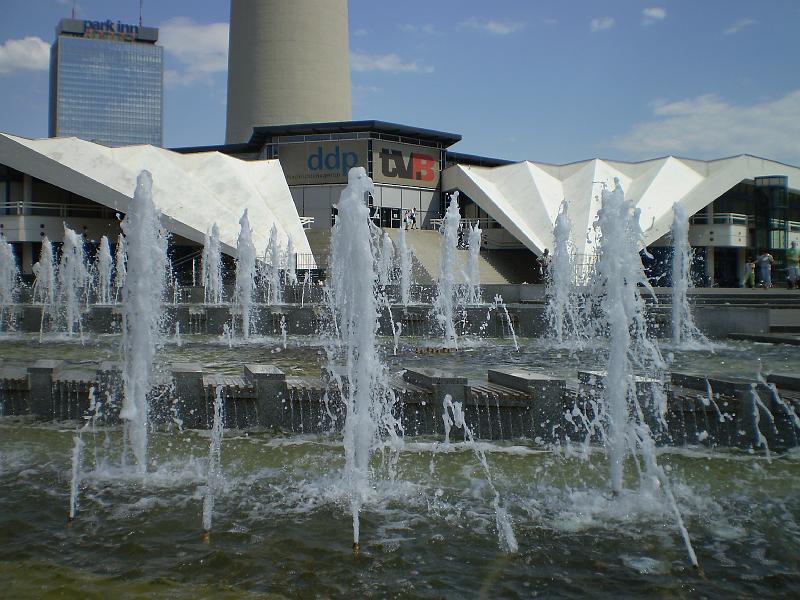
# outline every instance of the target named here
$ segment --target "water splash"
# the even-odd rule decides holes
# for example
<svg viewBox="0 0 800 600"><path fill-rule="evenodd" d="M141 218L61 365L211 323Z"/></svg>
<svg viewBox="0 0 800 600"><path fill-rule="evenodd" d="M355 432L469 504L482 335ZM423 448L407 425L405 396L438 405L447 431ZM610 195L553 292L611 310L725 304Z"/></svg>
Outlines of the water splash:
<svg viewBox="0 0 800 600"><path fill-rule="evenodd" d="M19 273L15 256L11 244L6 241L4 237L0 234L0 329L1 331L6 319L6 313L16 301L19 288Z"/></svg>
<svg viewBox="0 0 800 600"><path fill-rule="evenodd" d="M126 241L123 234L119 234L115 254L114 296L115 301L120 301L121 299L127 273L127 260Z"/></svg>
<svg viewBox="0 0 800 600"><path fill-rule="evenodd" d="M657 462L655 444L645 414L655 415L658 422L663 422L665 406L663 393L650 395L648 406L637 392L635 369L654 375L651 381L654 388L659 388L658 373L666 367L657 346L648 336L643 301L639 292L640 286L652 294L652 290L643 270L639 250L642 246L642 232L639 224L640 212L632 201L626 198L617 178L613 190L604 189L597 222L600 235L600 242L596 276L591 287L602 311L603 328L608 331L608 360L599 414L603 435L609 458L609 478L612 491L616 497L623 493L624 463L629 450L645 468L639 473L644 486L657 482L675 518L692 564L697 567L697 559L665 472Z"/></svg>
<svg viewBox="0 0 800 600"><path fill-rule="evenodd" d="M443 333L445 347L457 349L458 345L454 321L456 284L455 283L455 270L458 247L458 233L460 218L458 199L458 192L454 192L451 196L450 202L442 226L441 265L433 308L434 317Z"/></svg>
<svg viewBox="0 0 800 600"><path fill-rule="evenodd" d="M482 302L481 291L481 283L479 265L479 256L482 238L482 231L477 222L474 225L468 228L468 255L467 270L464 275L465 283L465 291L464 300L466 304L479 304Z"/></svg>
<svg viewBox="0 0 800 600"><path fill-rule="evenodd" d="M93 269L96 283L96 297L95 299L98 304L110 304L112 297L112 283L113 261L107 236L102 236L100 241Z"/></svg>
<svg viewBox="0 0 800 600"><path fill-rule="evenodd" d="M83 236L64 225L64 238L57 276L58 280L59 299L64 308L65 326L66 332L70 335L74 335L76 330L80 333L81 341L83 341L82 319L82 309L81 302L88 285L89 277L89 272L86 262Z"/></svg>
<svg viewBox="0 0 800 600"><path fill-rule="evenodd" d="M126 428L139 473L143 476L147 470L149 411L148 395L153 383L153 362L156 351L161 342L161 327L163 319L163 305L167 267L167 235L160 222L160 214L154 204L152 196L152 175L147 171L142 171L138 176L134 197L122 225L127 240L128 270L123 291L123 321L122 354L123 404L120 416L126 423Z"/></svg>
<svg viewBox="0 0 800 600"><path fill-rule="evenodd" d="M256 250L252 240L252 231L248 220L247 209L245 209L240 220L240 231L237 244L236 277L235 281L234 304L241 314L242 335L246 339L250 337L252 315L253 295L255 286L256 264Z"/></svg>
<svg viewBox="0 0 800 600"><path fill-rule="evenodd" d="M673 221L671 230L673 250L672 261L672 340L674 345L709 345L708 339L700 332L695 323L688 297L688 289L692 286L691 275L691 264L693 256L693 251L688 239L689 223L685 208L679 203L674 203L673 208Z"/></svg>
<svg viewBox="0 0 800 600"><path fill-rule="evenodd" d="M265 253L265 263L267 266L267 302L271 305L277 305L282 303L283 293L280 275L281 266L280 253L280 246L277 227L273 223L270 233L268 244Z"/></svg>
<svg viewBox="0 0 800 600"><path fill-rule="evenodd" d="M375 257L371 236L366 195L372 191L372 182L361 167L350 169L347 187L342 193L338 206L338 217L331 236L331 265L332 271L328 293L329 309L334 317L334 326L345 362L346 384L339 386L346 409L344 432L345 464L344 480L350 496L350 507L352 516L354 549L358 547L360 532L360 511L371 488L369 462L370 456L382 433L397 438L392 411L394 398L386 384L383 365L378 357L376 344L377 312Z"/></svg>
<svg viewBox="0 0 800 600"><path fill-rule="evenodd" d="M205 532L210 532L212 525L212 519L215 496L218 490L222 475L221 470L221 447L224 431L223 425L224 421L224 386L217 386L213 409L213 421L210 440L208 462L206 476L206 488L203 502L202 519L202 525Z"/></svg>
<svg viewBox="0 0 800 600"><path fill-rule="evenodd" d="M398 249L400 276L400 301L406 308L411 301L412 269L412 258L411 251L407 243L405 227L401 227L399 231Z"/></svg>
<svg viewBox="0 0 800 600"><path fill-rule="evenodd" d="M386 286L390 284L394 255L394 246L388 234L384 232L381 238L381 245L378 257L378 284L381 286Z"/></svg>
<svg viewBox="0 0 800 600"><path fill-rule="evenodd" d="M478 459L483 469L488 484L493 494L492 505L495 511L495 517L499 543L505 552L514 553L518 552L518 545L511 520L505 508L501 504L500 495L494 484L485 454L475 441L471 429L467 426L461 402L453 402L451 394L445 394L443 402L443 417L445 432L445 446L449 445L450 441L449 437L452 426L463 430L467 443Z"/></svg>
<svg viewBox="0 0 800 600"><path fill-rule="evenodd" d="M219 226L214 222L210 232L205 235L203 253L202 275L204 290L204 302L210 304L221 304L223 301L223 285L221 252Z"/></svg>
<svg viewBox="0 0 800 600"><path fill-rule="evenodd" d="M288 236L286 252L286 271L285 275L286 283L292 285L296 285L298 281L296 270L297 258L294 248L292 236Z"/></svg>
<svg viewBox="0 0 800 600"><path fill-rule="evenodd" d="M549 266L549 275L546 282L546 316L548 324L548 335L559 344L565 344L575 351L584 346L586 336L582 326L582 316L580 310L581 298L577 288L578 280L574 262L573 247L571 241L572 223L569 217L569 204L565 199L561 205L554 227L554 247Z"/></svg>

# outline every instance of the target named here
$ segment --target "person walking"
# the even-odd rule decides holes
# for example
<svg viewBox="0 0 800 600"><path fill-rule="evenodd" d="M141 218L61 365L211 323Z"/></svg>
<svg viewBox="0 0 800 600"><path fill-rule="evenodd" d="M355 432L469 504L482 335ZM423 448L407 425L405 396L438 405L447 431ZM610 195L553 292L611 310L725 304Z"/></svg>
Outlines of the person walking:
<svg viewBox="0 0 800 600"><path fill-rule="evenodd" d="M742 285L744 287L755 288L755 272L756 264L752 257L747 257L745 264L745 270L744 279Z"/></svg>
<svg viewBox="0 0 800 600"><path fill-rule="evenodd" d="M411 223L411 229L416 229L417 227L416 208L412 207L410 215L409 215Z"/></svg>
<svg viewBox="0 0 800 600"><path fill-rule="evenodd" d="M798 248L796 241L792 241L790 247L786 250L787 266L787 278L789 289L798 289L798 279L800 279L800 248Z"/></svg>
<svg viewBox="0 0 800 600"><path fill-rule="evenodd" d="M756 260L759 270L759 283L764 289L772 287L771 274L772 266L774 263L774 259L771 254L770 255L766 249L762 249Z"/></svg>

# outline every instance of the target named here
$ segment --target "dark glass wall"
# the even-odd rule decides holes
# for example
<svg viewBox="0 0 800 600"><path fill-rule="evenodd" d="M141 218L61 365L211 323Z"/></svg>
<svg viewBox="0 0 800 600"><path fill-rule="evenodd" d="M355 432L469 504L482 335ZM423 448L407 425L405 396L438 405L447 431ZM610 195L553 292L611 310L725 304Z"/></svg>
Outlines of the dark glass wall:
<svg viewBox="0 0 800 600"><path fill-rule="evenodd" d="M61 36L55 43L53 64L58 71L53 83L51 136L74 136L112 146L136 144L149 144L159 146L163 145L163 47L150 44Z"/></svg>

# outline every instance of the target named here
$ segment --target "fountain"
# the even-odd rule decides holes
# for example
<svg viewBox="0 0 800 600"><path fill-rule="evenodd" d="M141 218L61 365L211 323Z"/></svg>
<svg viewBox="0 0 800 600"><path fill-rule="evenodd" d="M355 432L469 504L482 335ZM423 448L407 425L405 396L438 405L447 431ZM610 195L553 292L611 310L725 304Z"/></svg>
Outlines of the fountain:
<svg viewBox="0 0 800 600"><path fill-rule="evenodd" d="M0 330L2 330L7 317L7 312L16 301L19 285L19 274L17 265L12 246L0 234Z"/></svg>
<svg viewBox="0 0 800 600"><path fill-rule="evenodd" d="M143 476L147 473L149 410L148 396L153 383L154 358L161 341L161 331L167 267L167 236L160 223L160 215L152 200L152 177L148 171L142 171L138 177L134 197L122 225L127 242L128 270L122 294L123 312L123 335L122 340L123 362L123 402L120 418L125 421L128 437L135 459L138 473Z"/></svg>
<svg viewBox="0 0 800 600"><path fill-rule="evenodd" d="M202 277L204 289L204 299L207 304L222 304L223 300L223 284L222 263L218 225L214 222L210 232L206 234L204 242L202 266Z"/></svg>
<svg viewBox="0 0 800 600"><path fill-rule="evenodd" d="M86 293L89 281L89 270L87 266L83 236L64 225L64 240L57 275L59 294L59 300L64 308L65 327L68 334L73 335L78 331L83 340L82 319L82 299Z"/></svg>
<svg viewBox="0 0 800 600"><path fill-rule="evenodd" d="M107 236L102 236L93 268L96 285L96 296L95 301L99 304L110 304L112 299L112 281L113 261Z"/></svg>
<svg viewBox="0 0 800 600"><path fill-rule="evenodd" d="M246 208L240 220L240 231L237 244L236 278L235 282L234 303L241 315L242 336L246 339L250 337L254 286L255 286L256 262L256 250L252 240L252 232L247 215Z"/></svg>
<svg viewBox="0 0 800 600"><path fill-rule="evenodd" d="M608 358L601 404L597 416L609 458L609 482L615 497L624 492L623 478L625 462L629 452L636 457L643 483L658 483L674 513L692 565L697 566L697 559L665 472L656 459L655 444L646 415L656 415L655 425L665 424L666 406L663 395L653 394L650 398L651 406L644 405L636 388L636 368L641 373L657 374L665 365L658 348L648 336L644 303L639 292L639 286L652 293L652 289L645 275L639 255L642 244L638 210L633 202L627 200L617 178L614 189L602 191L602 206L598 213L600 241L596 275L591 291L599 300L608 334Z"/></svg>
<svg viewBox="0 0 800 600"><path fill-rule="evenodd" d="M394 246L388 233L384 232L381 238L381 244L378 256L378 284L385 287L390 284L393 266L394 250Z"/></svg>
<svg viewBox="0 0 800 600"><path fill-rule="evenodd" d="M292 285L296 285L298 282L296 270L297 264L297 258L295 253L293 240L291 236L288 236L286 255L287 268L285 276L286 278L286 283Z"/></svg>
<svg viewBox="0 0 800 600"><path fill-rule="evenodd" d="M353 526L353 549L358 551L360 540L360 512L372 485L369 458L384 435L396 438L396 424L392 415L394 399L384 381L384 368L377 354L376 341L377 305L376 293L375 258L369 224L369 212L365 196L372 191L372 182L361 167L350 169L347 187L342 193L338 206L338 217L331 237L331 312L334 316L340 351L344 354L346 382L338 388L345 405L344 445L345 449L344 482L348 490Z"/></svg>
<svg viewBox="0 0 800 600"><path fill-rule="evenodd" d="M695 324L688 298L688 290L691 286L691 264L694 253L689 243L688 235L689 231L689 221L685 209L681 204L676 202L673 206L673 221L671 231L673 248L672 265L672 297L671 312L672 340L675 345L695 344L708 345L708 341Z"/></svg>
<svg viewBox="0 0 800 600"><path fill-rule="evenodd" d="M283 298L280 274L280 246L277 227L273 223L265 253L265 258L264 262L266 270L267 303L271 305L277 305L281 303Z"/></svg>
<svg viewBox="0 0 800 600"><path fill-rule="evenodd" d="M457 348L457 336L454 323L456 287L455 278L456 255L458 251L458 234L460 219L458 200L458 193L454 192L451 196L449 205L442 226L441 264L439 277L437 281L436 295L433 306L434 316L442 331L446 348Z"/></svg>
<svg viewBox="0 0 800 600"><path fill-rule="evenodd" d="M115 258L114 289L114 299L117 303L121 298L122 290L124 286L127 272L127 259L125 238L123 234L119 234L116 247Z"/></svg>
<svg viewBox="0 0 800 600"><path fill-rule="evenodd" d="M482 301L480 283L479 256L482 239L482 231L477 222L468 228L468 255L467 270L464 275L465 283L465 297L464 299L466 304L480 304Z"/></svg>
<svg viewBox="0 0 800 600"><path fill-rule="evenodd" d="M573 259L574 255L571 239L573 229L569 214L569 204L565 199L561 205L554 227L554 246L549 266L549 276L546 283L546 316L549 330L547 334L559 344L566 344L572 349L577 349L583 346L585 339L583 316L580 309L581 299L578 289L578 276Z"/></svg>
<svg viewBox="0 0 800 600"><path fill-rule="evenodd" d="M398 248L400 279L400 301L403 306L407 307L411 301L412 269L412 259L411 250L407 244L405 227L399 228L399 237Z"/></svg>
<svg viewBox="0 0 800 600"><path fill-rule="evenodd" d="M223 427L224 415L224 388L221 386L217 388L213 406L213 420L208 458L206 488L203 502L202 519L202 524L207 540L211 529L215 494L217 493L222 474L220 465L221 455L221 445L224 433ZM247 220L243 215L243 220Z"/></svg>

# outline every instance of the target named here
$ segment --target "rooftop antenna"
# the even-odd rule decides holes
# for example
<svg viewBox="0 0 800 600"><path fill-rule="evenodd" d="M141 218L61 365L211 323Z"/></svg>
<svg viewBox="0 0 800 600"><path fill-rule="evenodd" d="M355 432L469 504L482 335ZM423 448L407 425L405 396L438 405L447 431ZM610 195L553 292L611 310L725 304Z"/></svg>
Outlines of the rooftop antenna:
<svg viewBox="0 0 800 600"><path fill-rule="evenodd" d="M143 0L139 0L139 26L143 28Z"/></svg>
<svg viewBox="0 0 800 600"><path fill-rule="evenodd" d="M74 19L75 19L76 15L76 8L77 0L73 0L73 3L71 13L71 18Z"/></svg>

